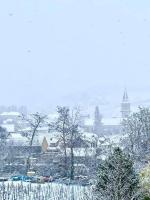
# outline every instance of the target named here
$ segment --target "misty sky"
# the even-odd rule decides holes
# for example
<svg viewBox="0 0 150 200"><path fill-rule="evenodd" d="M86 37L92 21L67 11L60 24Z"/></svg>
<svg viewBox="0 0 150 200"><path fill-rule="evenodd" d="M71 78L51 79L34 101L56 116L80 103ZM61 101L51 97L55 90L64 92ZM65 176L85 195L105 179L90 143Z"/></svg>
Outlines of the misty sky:
<svg viewBox="0 0 150 200"><path fill-rule="evenodd" d="M45 107L58 102L64 96L88 90L93 87L108 87L112 85L122 88L125 86L130 90L130 88L146 87L150 88L150 0L52 0L0 0L0 70L1 68L0 89L1 93L0 104L24 104L30 107Z"/></svg>

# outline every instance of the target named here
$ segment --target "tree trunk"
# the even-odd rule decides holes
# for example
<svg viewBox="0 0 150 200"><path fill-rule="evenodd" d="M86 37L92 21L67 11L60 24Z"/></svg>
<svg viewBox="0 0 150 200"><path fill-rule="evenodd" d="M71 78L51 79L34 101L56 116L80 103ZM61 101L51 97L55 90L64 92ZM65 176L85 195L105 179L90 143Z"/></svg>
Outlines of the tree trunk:
<svg viewBox="0 0 150 200"><path fill-rule="evenodd" d="M67 146L66 148L67 144L66 146L66 140L65 133L63 133L63 143L64 153L64 157L63 161L64 163L64 167L63 165L64 169L63 168L64 172L64 176L67 177L68 175L68 167L67 154Z"/></svg>
<svg viewBox="0 0 150 200"><path fill-rule="evenodd" d="M70 179L73 180L74 180L74 156L73 147L71 147L71 164L70 175Z"/></svg>

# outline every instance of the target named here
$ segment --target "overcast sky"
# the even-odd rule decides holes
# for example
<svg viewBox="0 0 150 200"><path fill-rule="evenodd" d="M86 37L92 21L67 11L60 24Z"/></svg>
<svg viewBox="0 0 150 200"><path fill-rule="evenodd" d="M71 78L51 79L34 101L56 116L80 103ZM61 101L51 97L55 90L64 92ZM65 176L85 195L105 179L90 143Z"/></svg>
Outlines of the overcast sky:
<svg viewBox="0 0 150 200"><path fill-rule="evenodd" d="M116 85L122 89L125 85L127 88L150 87L150 0L51 0L0 0L0 81L0 89L1 93L0 104L24 104L30 107L47 106L54 104L64 96L88 90L88 88L97 87L108 87L112 85Z"/></svg>

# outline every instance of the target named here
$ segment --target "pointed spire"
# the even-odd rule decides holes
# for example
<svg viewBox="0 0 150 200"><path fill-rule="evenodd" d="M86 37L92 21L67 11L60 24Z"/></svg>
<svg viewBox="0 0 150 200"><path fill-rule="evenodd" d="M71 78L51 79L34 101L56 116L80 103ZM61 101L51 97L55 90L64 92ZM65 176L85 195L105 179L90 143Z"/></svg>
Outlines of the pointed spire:
<svg viewBox="0 0 150 200"><path fill-rule="evenodd" d="M127 102L128 100L128 96L126 87L124 93L123 98L123 102Z"/></svg>
<svg viewBox="0 0 150 200"><path fill-rule="evenodd" d="M123 96L122 105L121 103L121 108L122 118L127 118L130 114L130 103L128 98L127 89L125 88Z"/></svg>

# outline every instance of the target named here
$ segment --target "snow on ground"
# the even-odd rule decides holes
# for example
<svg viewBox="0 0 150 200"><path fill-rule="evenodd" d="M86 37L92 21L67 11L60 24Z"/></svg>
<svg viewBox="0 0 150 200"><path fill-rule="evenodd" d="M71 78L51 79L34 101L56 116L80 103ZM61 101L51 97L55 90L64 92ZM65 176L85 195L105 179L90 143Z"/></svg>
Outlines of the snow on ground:
<svg viewBox="0 0 150 200"><path fill-rule="evenodd" d="M3 200L83 200L85 195L91 196L91 188L89 187L85 187L78 185L67 185L55 183L39 184L29 183L21 182L17 182L7 181L9 182L0 183L0 199Z"/></svg>

